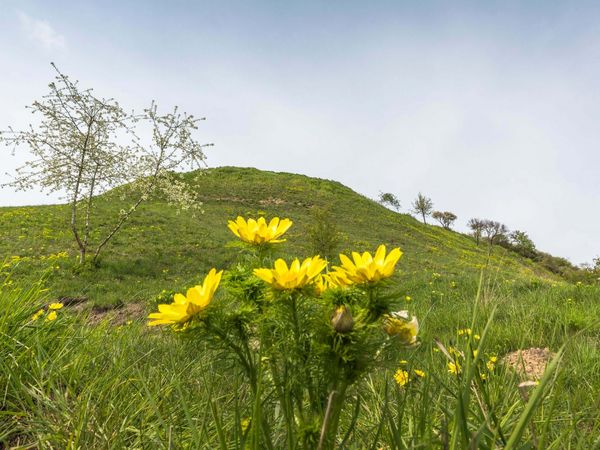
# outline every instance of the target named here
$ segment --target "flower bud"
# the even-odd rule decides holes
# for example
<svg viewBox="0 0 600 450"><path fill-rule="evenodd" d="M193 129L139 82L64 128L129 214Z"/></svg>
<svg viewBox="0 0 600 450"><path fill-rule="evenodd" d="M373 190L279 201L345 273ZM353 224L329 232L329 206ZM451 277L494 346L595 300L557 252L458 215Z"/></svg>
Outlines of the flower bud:
<svg viewBox="0 0 600 450"><path fill-rule="evenodd" d="M354 323L353 318L349 309L344 305L337 307L335 312L331 320L331 323L336 332L341 333L347 333L352 331Z"/></svg>

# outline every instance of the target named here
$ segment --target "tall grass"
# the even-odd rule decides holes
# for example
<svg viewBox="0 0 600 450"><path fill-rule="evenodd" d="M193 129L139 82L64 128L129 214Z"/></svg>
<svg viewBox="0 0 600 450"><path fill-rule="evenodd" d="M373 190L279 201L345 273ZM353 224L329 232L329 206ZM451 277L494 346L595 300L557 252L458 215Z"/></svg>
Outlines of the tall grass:
<svg viewBox="0 0 600 450"><path fill-rule="evenodd" d="M411 373L411 381L403 387L397 386L389 370L372 373L349 391L340 419L338 448L484 448L587 449L600 448L600 362L599 291L595 288L530 286L501 283L480 295L480 303L476 305L476 291L436 288L444 293L444 299L424 296L432 287L425 283L422 292L415 286L410 290L422 318L422 343L401 366ZM24 287L6 280L0 294L0 445L7 448L108 449L137 448L265 448L265 430L245 426L246 419L263 415L269 424L269 441L273 448L297 448L297 443L285 441L284 411L270 410L268 404L251 402L252 394L245 389L241 375L224 357L202 343L165 333L151 332L139 321L118 328L107 322L91 326L83 318L61 309L57 321L31 320L32 315L49 301L42 282ZM501 356L508 351L533 345L548 346L557 354L538 385L518 389L523 378L499 362L493 371L486 373L483 364L491 354ZM462 372L457 376L448 372L446 351L451 347L461 354ZM482 339L457 335L456 329L468 327ZM414 368L425 371L425 378L414 377ZM459 285L468 285L470 281L453 277ZM267 390L269 379L258 382Z"/></svg>

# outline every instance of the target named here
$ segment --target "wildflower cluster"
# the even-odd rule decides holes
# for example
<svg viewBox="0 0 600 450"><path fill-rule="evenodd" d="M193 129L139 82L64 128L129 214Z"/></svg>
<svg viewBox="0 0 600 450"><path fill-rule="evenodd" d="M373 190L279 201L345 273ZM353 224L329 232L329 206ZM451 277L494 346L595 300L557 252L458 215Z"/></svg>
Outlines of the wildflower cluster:
<svg viewBox="0 0 600 450"><path fill-rule="evenodd" d="M409 384L409 382L413 381L417 381L426 377L426 373L424 370L415 368L411 369L406 367L409 363L405 360L401 360L399 363L401 367L397 369L394 375L394 379L397 385L402 388Z"/></svg>
<svg viewBox="0 0 600 450"><path fill-rule="evenodd" d="M447 372L453 376L460 377L463 371L467 359L473 362L478 362L478 365L475 367L477 376L482 380L487 380L489 376L495 371L497 360L497 356L493 355L480 355L477 344L481 337L479 334L473 332L471 328L463 328L457 330L457 337L464 340L465 350L462 351L453 346L445 346L438 341L438 345L442 350L446 358Z"/></svg>
<svg viewBox="0 0 600 450"><path fill-rule="evenodd" d="M63 303L58 302L52 303L45 308L39 309L36 313L31 316L31 322L35 322L45 315L45 321L51 322L57 319L58 315L57 311L63 308Z"/></svg>
<svg viewBox="0 0 600 450"><path fill-rule="evenodd" d="M237 238L256 249L227 271L211 270L201 285L191 287L186 294L174 294L171 303L160 303L157 312L150 314L150 326L169 325L206 343L208 348L232 360L245 380L254 405L260 404L265 412L243 420L241 427L243 439L270 440L265 431L272 426L266 418L283 413L287 443L294 448L299 442L303 448L315 448L320 441L322 448L333 448L340 418L348 391L356 388L374 368L394 364L400 353L418 344L418 320L406 310L393 311L395 306L406 303L404 296L391 295L388 286L402 253L398 247L389 251L381 244L372 255L368 252L341 254L339 264L330 267L326 260L317 255L302 259L271 258L271 253L292 224L292 220L275 218L268 221L262 216L256 220L238 217L228 223L228 227ZM418 368L406 373L406 382L424 377L425 373ZM404 375L401 370L394 376L400 385ZM224 286L217 291L222 277ZM273 447L269 441L264 448Z"/></svg>

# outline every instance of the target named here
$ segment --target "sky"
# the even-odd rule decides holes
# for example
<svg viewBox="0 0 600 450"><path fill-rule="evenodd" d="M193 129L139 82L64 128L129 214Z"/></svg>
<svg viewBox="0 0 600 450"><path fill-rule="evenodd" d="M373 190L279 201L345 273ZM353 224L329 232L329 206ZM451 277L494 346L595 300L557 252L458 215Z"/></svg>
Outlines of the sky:
<svg viewBox="0 0 600 450"><path fill-rule="evenodd" d="M463 2L407 1L173 1L0 0L0 129L25 127L32 119L24 107L44 95L53 76L51 61L83 87L92 87L99 96L115 98L128 109L142 110L154 99L165 112L175 106L206 120L198 131L198 141L216 144L207 150L209 167L229 165L298 173L340 181L360 193L375 199L381 191L396 194L405 213L419 191L432 198L435 209L453 211L458 217L456 228L464 232L471 217L489 218L505 223L510 229L526 231L541 250L569 258L574 263L590 262L600 251L600 2L508 1ZM58 198L35 191L21 192L0 188L0 206L58 202ZM0 184L9 181L15 168L27 161L27 149L20 149L14 157L6 147L0 148Z"/></svg>

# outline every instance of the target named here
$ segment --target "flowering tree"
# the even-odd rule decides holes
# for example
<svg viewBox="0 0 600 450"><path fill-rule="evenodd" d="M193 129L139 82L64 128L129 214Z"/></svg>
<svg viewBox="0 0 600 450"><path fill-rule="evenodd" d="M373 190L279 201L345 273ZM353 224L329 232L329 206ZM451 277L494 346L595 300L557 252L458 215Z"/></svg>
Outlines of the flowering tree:
<svg viewBox="0 0 600 450"><path fill-rule="evenodd" d="M172 172L184 167L198 168L204 161L203 146L197 143L192 134L197 127L198 118L177 111L164 115L158 114L155 102L141 114L128 113L113 99L98 98L90 89L83 90L52 64L57 73L55 81L49 84L50 92L28 108L39 119L39 123L24 130L9 129L0 134L0 140L14 149L26 147L33 158L17 170L14 179L7 184L21 191L38 186L46 192L61 192L70 204L70 228L79 251L79 262L84 263L91 247L95 262L104 247L122 227L139 205L153 193L160 191L171 201L185 208L197 206L193 195L186 186L175 178ZM104 236L95 242L91 241L94 211L98 194L126 183L131 204L120 212ZM140 139L136 134L140 127L147 139Z"/></svg>

